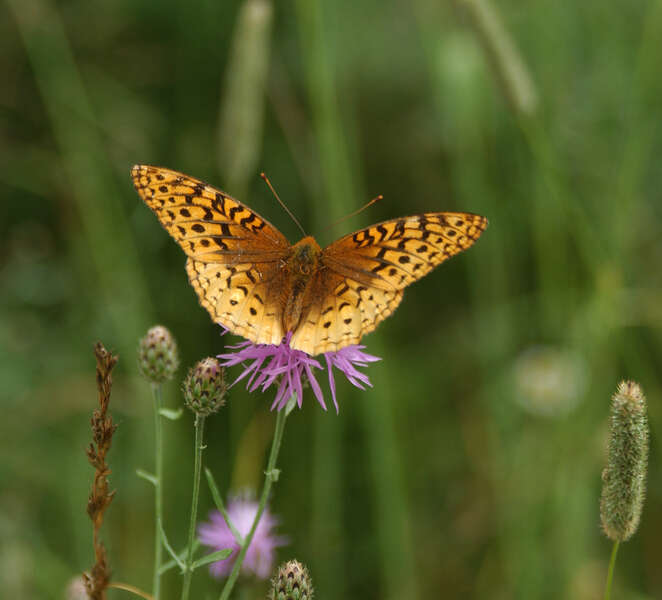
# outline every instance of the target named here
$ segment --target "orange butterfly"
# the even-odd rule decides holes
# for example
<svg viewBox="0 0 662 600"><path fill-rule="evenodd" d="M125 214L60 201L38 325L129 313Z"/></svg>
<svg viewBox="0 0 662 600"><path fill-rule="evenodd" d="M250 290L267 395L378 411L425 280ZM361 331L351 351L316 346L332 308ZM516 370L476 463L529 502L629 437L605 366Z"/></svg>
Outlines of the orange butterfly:
<svg viewBox="0 0 662 600"><path fill-rule="evenodd" d="M132 168L133 182L139 194L187 255L186 271L201 303L217 323L257 344L279 344L287 333L292 332L290 347L313 355L333 351L358 342L396 309L402 298L404 288L447 259L472 245L486 228L487 218L469 213L451 212L427 213L386 221L345 236L323 249L309 235L293 245L272 225L250 209L221 191L182 173L159 167L137 165Z"/></svg>

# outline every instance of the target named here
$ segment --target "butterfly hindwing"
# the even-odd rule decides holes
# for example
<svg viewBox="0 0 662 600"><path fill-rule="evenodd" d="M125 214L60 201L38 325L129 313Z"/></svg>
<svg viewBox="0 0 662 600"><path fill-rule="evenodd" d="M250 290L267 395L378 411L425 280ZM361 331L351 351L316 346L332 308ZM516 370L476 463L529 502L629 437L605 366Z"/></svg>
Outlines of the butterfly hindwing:
<svg viewBox="0 0 662 600"><path fill-rule="evenodd" d="M402 290L387 290L365 285L360 281L325 268L319 272L317 281L312 284L318 288L311 294L313 300L307 313L302 319L290 342L292 347L314 355L326 352L336 351L346 346L359 343L362 336L374 330L378 324L392 313L401 301L403 294Z"/></svg>
<svg viewBox="0 0 662 600"><path fill-rule="evenodd" d="M219 323L235 334L240 335L256 343L279 344L283 337L281 313L278 303L274 301L273 287L279 275L277 268L273 263L240 263L233 265L214 263L207 263L188 258L186 266L187 273L201 304L210 314L215 322Z"/></svg>

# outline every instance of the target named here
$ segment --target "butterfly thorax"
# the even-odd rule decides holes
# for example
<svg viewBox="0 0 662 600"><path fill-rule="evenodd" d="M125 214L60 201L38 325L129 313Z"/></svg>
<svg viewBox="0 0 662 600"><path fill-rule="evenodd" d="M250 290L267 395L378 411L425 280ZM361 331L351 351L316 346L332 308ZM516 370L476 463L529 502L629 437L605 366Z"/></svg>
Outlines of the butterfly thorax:
<svg viewBox="0 0 662 600"><path fill-rule="evenodd" d="M313 237L307 236L291 247L290 251L283 264L285 278L289 285L283 286L285 293L283 299L283 327L286 332L294 331L298 325L305 309L310 302L311 280L319 270L322 250Z"/></svg>
<svg viewBox="0 0 662 600"><path fill-rule="evenodd" d="M288 268L293 277L299 276L307 278L315 271L318 265L321 252L320 247L312 236L307 236L291 247L290 254L287 261Z"/></svg>

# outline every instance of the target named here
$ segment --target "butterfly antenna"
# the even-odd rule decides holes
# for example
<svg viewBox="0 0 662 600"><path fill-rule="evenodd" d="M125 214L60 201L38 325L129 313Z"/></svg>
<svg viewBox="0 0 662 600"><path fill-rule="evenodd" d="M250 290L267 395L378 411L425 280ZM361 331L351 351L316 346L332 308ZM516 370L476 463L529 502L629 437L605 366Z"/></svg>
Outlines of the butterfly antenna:
<svg viewBox="0 0 662 600"><path fill-rule="evenodd" d="M300 223L293 214L283 202L279 197L269 180L265 173L261 173L260 176L264 180L279 203L296 224L299 228L305 237L307 235Z"/></svg>
<svg viewBox="0 0 662 600"><path fill-rule="evenodd" d="M350 218L357 215L378 201L383 200L383 196L381 194L371 200L366 204L357 210L343 217L332 223L323 229L328 229L333 227Z"/></svg>

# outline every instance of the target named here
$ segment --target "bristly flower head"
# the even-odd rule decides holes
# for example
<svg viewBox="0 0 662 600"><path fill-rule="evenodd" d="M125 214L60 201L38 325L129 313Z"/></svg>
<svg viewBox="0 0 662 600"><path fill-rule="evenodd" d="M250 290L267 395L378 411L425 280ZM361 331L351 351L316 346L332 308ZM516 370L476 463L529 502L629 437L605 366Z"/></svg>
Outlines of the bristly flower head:
<svg viewBox="0 0 662 600"><path fill-rule="evenodd" d="M314 591L311 578L306 567L296 560L291 560L280 565L276 574L272 580L272 587L267 597L267 600L312 600L314 595Z"/></svg>
<svg viewBox="0 0 662 600"><path fill-rule="evenodd" d="M612 400L609 447L607 465L603 473L603 486L600 510L603 529L606 535L613 541L625 541L635 533L639 523L644 501L649 444L649 435L647 417L646 400L639 385L631 381L624 381L619 384L617 391Z"/></svg>
<svg viewBox="0 0 662 600"><path fill-rule="evenodd" d="M288 543L285 537L275 535L273 530L278 523L277 518L272 515L267 507L264 511L258 525L241 567L242 572L248 574L252 573L262 579L266 579L270 574L275 556L275 549ZM230 548L234 551L227 559L215 562L210 565L210 573L216 577L224 577L230 574L240 549L236 539L219 511L211 511L210 516L210 522L201 523L198 528L198 538L202 544L210 547L214 551ZM245 537L249 532L258 509L258 502L240 497L236 497L228 502L227 511L229 518L239 535Z"/></svg>
<svg viewBox="0 0 662 600"><path fill-rule="evenodd" d="M149 329L145 336L139 341L138 358L138 363L140 371L145 378L152 383L158 384L172 378L178 367L179 363L177 345L170 331L165 326L157 325Z"/></svg>
<svg viewBox="0 0 662 600"><path fill-rule="evenodd" d="M308 382L321 406L327 410L322 391L315 377L313 369L322 369L320 362L303 351L292 349L289 344L292 335L290 332L279 345L261 344L246 341L227 347L234 352L218 355L226 367L249 362L242 373L232 385L249 376L246 388L251 392L260 388L263 392L272 386L278 387L271 409L283 410L291 396L296 394L297 404L301 409L304 382ZM340 370L353 385L363 390L372 385L367 375L356 368L381 359L363 352L364 345L350 345L337 351L324 353L333 403L338 413L333 367Z"/></svg>
<svg viewBox="0 0 662 600"><path fill-rule="evenodd" d="M204 417L216 412L225 404L226 386L224 379L224 368L220 366L219 361L215 358L208 357L198 362L195 366L191 368L183 384L183 388L186 406L197 415Z"/></svg>

